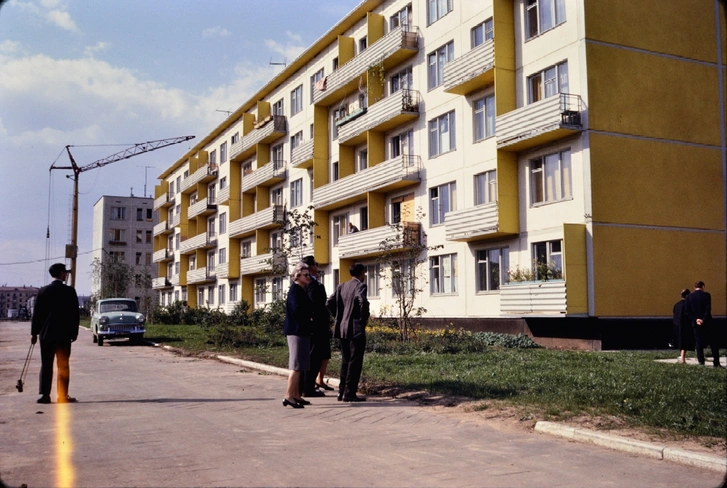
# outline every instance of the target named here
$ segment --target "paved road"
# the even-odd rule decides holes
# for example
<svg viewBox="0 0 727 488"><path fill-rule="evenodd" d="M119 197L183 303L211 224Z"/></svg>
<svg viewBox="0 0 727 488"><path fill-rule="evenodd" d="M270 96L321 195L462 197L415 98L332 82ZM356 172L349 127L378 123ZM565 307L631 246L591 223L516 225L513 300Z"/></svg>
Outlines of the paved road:
<svg viewBox="0 0 727 488"><path fill-rule="evenodd" d="M330 397L318 399L313 406L297 410L281 407L285 378L244 371L238 367L216 361L180 357L159 349L111 342L100 348L92 344L90 332L83 330L73 349L70 393L81 401L72 405L39 405L35 403L39 357L37 349L23 394L14 390L29 344L29 324L1 322L0 329L0 478L11 487L26 483L29 487L73 485L79 487L237 486L516 487L715 487L721 483L720 474L572 442L536 433L506 432L421 408L410 402L370 398L365 404L343 404Z"/></svg>

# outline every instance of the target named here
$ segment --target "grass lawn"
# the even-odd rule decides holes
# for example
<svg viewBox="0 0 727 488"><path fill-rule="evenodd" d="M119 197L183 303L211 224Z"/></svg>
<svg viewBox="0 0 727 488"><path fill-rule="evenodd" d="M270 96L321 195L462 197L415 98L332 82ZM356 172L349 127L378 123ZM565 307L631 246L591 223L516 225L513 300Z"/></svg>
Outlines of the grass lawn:
<svg viewBox="0 0 727 488"><path fill-rule="evenodd" d="M482 353L464 354L445 354L423 353L402 355L366 353L363 375L364 391L375 392L390 388L464 397L523 408L538 418L562 420L581 415L614 416L632 426L661 429L673 434L724 439L727 432L727 377L724 369L659 363L654 360L677 357L675 351L651 351L587 352L538 349L507 349L492 347ZM201 327L184 325L148 325L147 338L195 353L208 352L228 354L281 367L287 367L287 347L216 348L207 343L207 333ZM335 377L340 364L340 356L335 352L327 371Z"/></svg>

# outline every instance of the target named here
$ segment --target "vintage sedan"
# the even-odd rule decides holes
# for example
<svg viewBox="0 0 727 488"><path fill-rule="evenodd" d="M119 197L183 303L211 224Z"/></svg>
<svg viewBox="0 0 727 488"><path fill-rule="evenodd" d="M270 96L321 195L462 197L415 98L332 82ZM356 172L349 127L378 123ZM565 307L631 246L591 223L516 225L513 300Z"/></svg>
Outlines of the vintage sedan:
<svg viewBox="0 0 727 488"><path fill-rule="evenodd" d="M94 342L101 346L106 339L128 338L134 342L142 342L145 331L145 316L138 312L135 300L123 298L100 299L96 304L91 321L91 329Z"/></svg>

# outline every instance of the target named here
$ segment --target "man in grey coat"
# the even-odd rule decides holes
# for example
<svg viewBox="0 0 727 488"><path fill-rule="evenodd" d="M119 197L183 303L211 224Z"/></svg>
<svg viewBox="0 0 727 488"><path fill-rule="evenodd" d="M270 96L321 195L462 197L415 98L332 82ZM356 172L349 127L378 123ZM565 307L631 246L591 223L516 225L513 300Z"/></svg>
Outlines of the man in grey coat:
<svg viewBox="0 0 727 488"><path fill-rule="evenodd" d="M326 305L331 314L335 317L334 337L340 339L342 355L338 400L348 402L365 402L365 398L357 396L358 385L361 374L366 343L365 329L369 318L369 303L367 298L366 269L362 264L356 263L350 267L351 280L339 285L332 296L328 298Z"/></svg>

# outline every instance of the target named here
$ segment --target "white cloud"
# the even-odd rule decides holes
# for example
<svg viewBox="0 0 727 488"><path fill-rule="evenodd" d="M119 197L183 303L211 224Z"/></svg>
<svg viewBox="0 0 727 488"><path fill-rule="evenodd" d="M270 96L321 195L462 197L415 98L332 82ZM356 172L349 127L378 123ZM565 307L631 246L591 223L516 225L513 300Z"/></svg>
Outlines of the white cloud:
<svg viewBox="0 0 727 488"><path fill-rule="evenodd" d="M21 43L16 41L6 40L0 43L0 53L11 54L15 53L19 51L21 47Z"/></svg>
<svg viewBox="0 0 727 488"><path fill-rule="evenodd" d="M84 50L84 55L87 57L93 57L95 53L104 51L108 50L111 46L111 44L103 41L98 41L95 46L87 46Z"/></svg>
<svg viewBox="0 0 727 488"><path fill-rule="evenodd" d="M226 37L231 35L231 32L224 28L220 26L216 26L214 27L205 29L202 33L202 38L217 37Z"/></svg>
<svg viewBox="0 0 727 488"><path fill-rule="evenodd" d="M41 0L38 4L31 1L27 2L17 2L15 5L25 10L33 15L42 19L63 29L76 33L80 33L80 30L65 8L66 8L62 1L58 0Z"/></svg>
<svg viewBox="0 0 727 488"><path fill-rule="evenodd" d="M52 10L46 13L46 19L52 23L63 29L73 32L80 32L80 31L68 12L59 10Z"/></svg>
<svg viewBox="0 0 727 488"><path fill-rule="evenodd" d="M290 31L285 31L289 41L284 44L272 39L266 39L265 44L270 50L283 56L288 62L293 60L299 56L304 51L306 47L303 43L302 37Z"/></svg>

